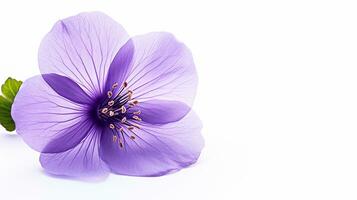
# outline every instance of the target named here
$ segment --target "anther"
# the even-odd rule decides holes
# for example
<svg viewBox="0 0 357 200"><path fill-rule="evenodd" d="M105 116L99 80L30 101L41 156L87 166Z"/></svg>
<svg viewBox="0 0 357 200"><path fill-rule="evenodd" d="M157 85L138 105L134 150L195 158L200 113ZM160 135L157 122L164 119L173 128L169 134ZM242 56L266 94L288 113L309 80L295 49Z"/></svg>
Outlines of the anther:
<svg viewBox="0 0 357 200"><path fill-rule="evenodd" d="M109 111L109 116L112 116L110 117L114 116L115 112L114 114L114 111Z"/></svg>
<svg viewBox="0 0 357 200"><path fill-rule="evenodd" d="M135 101L129 102L130 107L133 107L139 103L139 101L137 100L133 100Z"/></svg>
<svg viewBox="0 0 357 200"><path fill-rule="evenodd" d="M127 87L128 83L126 82L124 82L123 85L124 88Z"/></svg>
<svg viewBox="0 0 357 200"><path fill-rule="evenodd" d="M113 135L113 142L116 142L117 140L117 136L115 135Z"/></svg>
<svg viewBox="0 0 357 200"><path fill-rule="evenodd" d="M126 111L126 110L125 106L122 106L121 109L121 113L123 113L123 115Z"/></svg>
<svg viewBox="0 0 357 200"><path fill-rule="evenodd" d="M109 107L110 106L113 106L115 102L113 101L115 100L112 100L108 102Z"/></svg>
<svg viewBox="0 0 357 200"><path fill-rule="evenodd" d="M121 126L119 130L123 135L124 131L124 130Z"/></svg>
<svg viewBox="0 0 357 200"><path fill-rule="evenodd" d="M128 99L130 100L132 97L133 91L129 90L128 89L127 95L128 93Z"/></svg>
<svg viewBox="0 0 357 200"><path fill-rule="evenodd" d="M135 138L135 136L130 136L130 137L133 141Z"/></svg>
<svg viewBox="0 0 357 200"><path fill-rule="evenodd" d="M132 126L138 129L141 129L139 125L134 123L131 123Z"/></svg>
<svg viewBox="0 0 357 200"><path fill-rule="evenodd" d="M112 91L108 91L107 94L108 98L111 98L113 94L113 92Z"/></svg>
<svg viewBox="0 0 357 200"><path fill-rule="evenodd" d="M121 123L125 123L127 119L125 118L127 117L123 117L121 120Z"/></svg>
<svg viewBox="0 0 357 200"><path fill-rule="evenodd" d="M127 127L129 130L133 130L134 128L134 126L129 126Z"/></svg>
<svg viewBox="0 0 357 200"><path fill-rule="evenodd" d="M115 83L112 85L112 89L115 89L118 85L118 83Z"/></svg>
<svg viewBox="0 0 357 200"><path fill-rule="evenodd" d="M119 145L122 149L123 147L123 143L121 142L119 142Z"/></svg>
<svg viewBox="0 0 357 200"><path fill-rule="evenodd" d="M142 121L143 120L139 117L135 115L132 117L132 118L138 121Z"/></svg>
<svg viewBox="0 0 357 200"><path fill-rule="evenodd" d="M115 125L114 124L111 124L110 123L109 128L114 129L115 129Z"/></svg>
<svg viewBox="0 0 357 200"><path fill-rule="evenodd" d="M108 108L104 108L100 111L104 114L108 112Z"/></svg>
<svg viewBox="0 0 357 200"><path fill-rule="evenodd" d="M136 115L137 115L141 114L141 111L139 110L132 113Z"/></svg>

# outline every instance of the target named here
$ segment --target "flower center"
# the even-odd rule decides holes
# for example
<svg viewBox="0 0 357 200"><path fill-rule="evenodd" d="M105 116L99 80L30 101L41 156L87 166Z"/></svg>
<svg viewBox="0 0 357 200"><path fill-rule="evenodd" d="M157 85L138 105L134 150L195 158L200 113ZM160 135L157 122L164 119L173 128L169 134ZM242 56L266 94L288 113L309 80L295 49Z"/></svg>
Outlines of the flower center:
<svg viewBox="0 0 357 200"><path fill-rule="evenodd" d="M107 93L107 98L101 103L97 112L98 118L112 131L113 135L113 142L118 142L119 146L123 148L125 144L125 140L129 138L133 141L137 136L135 133L135 129L140 129L140 126L136 123L141 121L141 118L139 116L142 112L135 106L140 102L132 98L133 91L127 89L128 83L124 82L121 87L118 87L118 83L114 83L111 88Z"/></svg>

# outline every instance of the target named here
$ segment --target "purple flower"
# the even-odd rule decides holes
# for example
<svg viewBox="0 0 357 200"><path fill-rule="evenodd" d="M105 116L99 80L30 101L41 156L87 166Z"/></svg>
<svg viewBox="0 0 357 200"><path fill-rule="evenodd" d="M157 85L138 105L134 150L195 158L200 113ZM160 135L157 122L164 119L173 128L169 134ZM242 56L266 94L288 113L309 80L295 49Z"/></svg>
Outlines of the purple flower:
<svg viewBox="0 0 357 200"><path fill-rule="evenodd" d="M122 27L112 19L104 14L96 13L84 13L58 21L42 41L39 51L39 64L42 75L31 78L23 83L12 107L12 114L19 134L29 146L41 153L40 160L42 167L50 174L80 177L92 177L112 173L137 176L160 176L180 169L196 162L204 145L203 139L200 133L201 124L199 119L190 108L194 99L197 83L197 77L191 53L184 44L177 41L172 34L160 32L137 36L130 38Z"/></svg>

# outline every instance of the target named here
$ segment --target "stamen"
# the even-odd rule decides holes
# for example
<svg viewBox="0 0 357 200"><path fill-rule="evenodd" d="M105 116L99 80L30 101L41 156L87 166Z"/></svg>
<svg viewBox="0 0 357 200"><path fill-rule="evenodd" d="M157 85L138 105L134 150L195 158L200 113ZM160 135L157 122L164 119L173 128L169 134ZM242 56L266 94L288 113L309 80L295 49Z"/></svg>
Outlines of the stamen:
<svg viewBox="0 0 357 200"><path fill-rule="evenodd" d="M127 82L123 82L123 86L124 88L127 87L128 83Z"/></svg>
<svg viewBox="0 0 357 200"><path fill-rule="evenodd" d="M113 94L113 92L112 91L108 91L107 94L108 98L111 98Z"/></svg>
<svg viewBox="0 0 357 200"><path fill-rule="evenodd" d="M126 117L124 117L121 119L121 123L125 123L127 121Z"/></svg>
<svg viewBox="0 0 357 200"><path fill-rule="evenodd" d="M121 127L119 130L121 134L123 140L124 138L124 129ZM123 144L120 140L119 145L122 149L123 148Z"/></svg>
<svg viewBox="0 0 357 200"><path fill-rule="evenodd" d="M108 112L108 108L104 108L100 111L104 114Z"/></svg>
<svg viewBox="0 0 357 200"><path fill-rule="evenodd" d="M133 112L133 114L137 115L141 114L141 110L140 110Z"/></svg>
<svg viewBox="0 0 357 200"><path fill-rule="evenodd" d="M132 118L139 121L141 121L143 120L139 117L135 115L132 117Z"/></svg>
<svg viewBox="0 0 357 200"><path fill-rule="evenodd" d="M115 125L114 124L111 124L110 123L109 128L114 129L115 129Z"/></svg>
<svg viewBox="0 0 357 200"><path fill-rule="evenodd" d="M113 89L117 88L118 84L119 83L115 83L112 85L112 89Z"/></svg>
<svg viewBox="0 0 357 200"><path fill-rule="evenodd" d="M131 123L132 126L138 129L141 129L139 125L134 123Z"/></svg>
<svg viewBox="0 0 357 200"><path fill-rule="evenodd" d="M105 100L101 106L104 106L99 109L99 114L100 119L104 122L108 124L109 128L113 130L119 130L119 132L113 133L113 141L118 141L121 148L125 145L125 139L124 135L127 135L130 139L135 139L136 135L129 135L125 132L129 130L133 133L133 129L140 129L140 125L133 123L134 122L143 121L139 116L142 112L138 109L129 112L128 115L126 114L129 110L131 108L137 105L140 101L133 99L133 91L128 89L127 90L128 84L127 82L123 82L118 91L113 89L118 88L118 83L114 83L109 91L107 91L107 95L108 99ZM120 125L116 123L121 123Z"/></svg>
<svg viewBox="0 0 357 200"><path fill-rule="evenodd" d="M113 106L115 102L113 101L115 100L112 100L108 102L109 107L110 106Z"/></svg>
<svg viewBox="0 0 357 200"><path fill-rule="evenodd" d="M121 113L123 113L123 115L126 111L126 110L125 106L122 106L121 109Z"/></svg>
<svg viewBox="0 0 357 200"><path fill-rule="evenodd" d="M119 130L123 135L124 131L124 130L121 126Z"/></svg>
<svg viewBox="0 0 357 200"><path fill-rule="evenodd" d="M132 97L133 91L129 90L128 90L127 94L128 92L128 99L130 100Z"/></svg>
<svg viewBox="0 0 357 200"><path fill-rule="evenodd" d="M135 138L135 136L130 136L130 137L133 141Z"/></svg>
<svg viewBox="0 0 357 200"><path fill-rule="evenodd" d="M138 100L133 100L135 101L129 102L129 106L132 107L133 107L139 103Z"/></svg>

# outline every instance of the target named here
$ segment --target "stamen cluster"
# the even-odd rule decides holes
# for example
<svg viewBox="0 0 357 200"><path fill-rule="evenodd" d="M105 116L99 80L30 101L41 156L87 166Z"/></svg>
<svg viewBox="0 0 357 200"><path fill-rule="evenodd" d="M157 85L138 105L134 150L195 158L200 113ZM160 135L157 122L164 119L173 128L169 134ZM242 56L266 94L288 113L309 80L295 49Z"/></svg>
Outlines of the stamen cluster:
<svg viewBox="0 0 357 200"><path fill-rule="evenodd" d="M102 103L99 107L98 114L99 119L103 122L112 130L113 136L113 142L118 142L119 146L123 149L125 142L125 138L129 138L133 140L139 136L135 133L135 129L140 129L140 126L136 122L143 121L139 116L141 113L141 111L135 107L139 102L132 98L133 92L127 88L128 84L125 81L119 89L118 87L118 83L114 83L111 88L111 90L107 91L107 97Z"/></svg>

